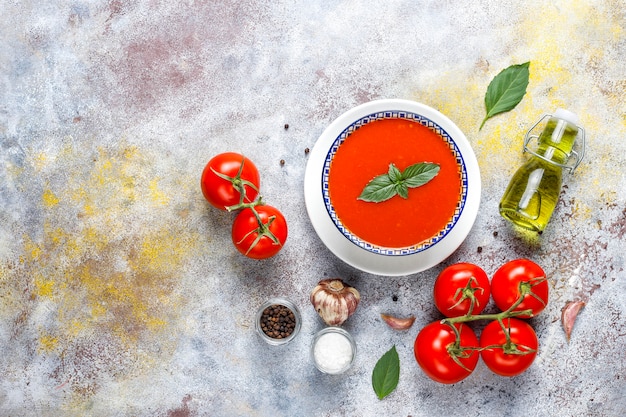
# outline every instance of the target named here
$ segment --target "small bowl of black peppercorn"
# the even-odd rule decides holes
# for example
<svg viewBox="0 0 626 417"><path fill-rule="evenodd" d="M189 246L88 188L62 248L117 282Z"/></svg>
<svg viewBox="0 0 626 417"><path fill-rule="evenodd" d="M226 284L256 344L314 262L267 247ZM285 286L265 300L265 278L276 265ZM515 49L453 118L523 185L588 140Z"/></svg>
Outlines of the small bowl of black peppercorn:
<svg viewBox="0 0 626 417"><path fill-rule="evenodd" d="M255 322L255 328L260 337L266 342L271 345L281 345L289 342L296 337L300 330L301 326L301 316L297 307L291 302L285 299L279 298L274 298L265 302L259 309L256 315Z"/></svg>

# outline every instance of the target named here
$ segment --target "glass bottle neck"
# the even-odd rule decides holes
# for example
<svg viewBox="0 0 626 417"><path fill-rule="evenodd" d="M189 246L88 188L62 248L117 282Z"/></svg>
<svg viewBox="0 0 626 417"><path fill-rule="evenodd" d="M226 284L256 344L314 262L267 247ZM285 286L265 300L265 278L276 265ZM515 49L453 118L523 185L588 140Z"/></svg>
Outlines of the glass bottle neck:
<svg viewBox="0 0 626 417"><path fill-rule="evenodd" d="M545 160L550 161L556 164L563 165L568 161L569 155L565 153L560 149L556 147L552 146L545 146L542 143L537 151L537 154L545 159Z"/></svg>
<svg viewBox="0 0 626 417"><path fill-rule="evenodd" d="M560 164L565 164L568 160L578 134L578 128L574 126L562 119L552 117L548 122L545 128L538 139L539 145L537 154L550 161Z"/></svg>

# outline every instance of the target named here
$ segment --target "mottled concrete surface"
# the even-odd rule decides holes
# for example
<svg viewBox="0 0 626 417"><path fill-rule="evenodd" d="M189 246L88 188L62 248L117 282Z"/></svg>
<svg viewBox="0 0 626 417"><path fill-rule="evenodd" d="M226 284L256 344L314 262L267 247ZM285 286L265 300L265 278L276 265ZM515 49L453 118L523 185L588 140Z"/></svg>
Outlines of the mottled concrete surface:
<svg viewBox="0 0 626 417"><path fill-rule="evenodd" d="M490 1L245 1L5 0L0 3L0 349L0 414L6 416L519 416L621 416L626 411L626 243L626 9L622 0ZM481 169L484 190L476 223L464 244L444 263L423 273L397 278L371 276L345 265L324 248L307 218L302 189L308 148L333 119L355 105L377 98L409 98L439 109L459 125L474 147ZM412 345L419 328L438 317L430 298L434 278L445 265L461 261L478 263L491 275L503 262L525 256L541 264L550 276L551 300L546 312L532 320L541 343L538 359L526 373L514 378L495 377L481 362L471 377L453 386L438 385L425 377L413 359ZM588 135L588 154L579 169L567 179L555 216L541 237L517 233L498 215L497 204L510 176L525 159L520 150L523 132L543 114L562 106L579 114ZM200 194L199 176L209 158L222 151L244 152L261 170L263 197L286 214L291 232L285 248L274 259L258 262L239 256L230 243L231 214L211 209ZM359 344L355 366L343 376L323 376L308 357L313 334L323 326L308 302L308 294L319 278L339 275L362 291L362 304L346 325ZM252 323L255 310L267 297L286 296L302 307L303 332L287 347L271 347L258 340ZM486 86L502 68L530 60L529 92L515 110L489 120L480 132ZM395 343L402 363L398 389L380 402L371 388L371 372L378 358ZM561 308L570 300L585 300L569 344L560 325ZM415 326L406 332L390 331L378 316L382 312L417 316Z"/></svg>

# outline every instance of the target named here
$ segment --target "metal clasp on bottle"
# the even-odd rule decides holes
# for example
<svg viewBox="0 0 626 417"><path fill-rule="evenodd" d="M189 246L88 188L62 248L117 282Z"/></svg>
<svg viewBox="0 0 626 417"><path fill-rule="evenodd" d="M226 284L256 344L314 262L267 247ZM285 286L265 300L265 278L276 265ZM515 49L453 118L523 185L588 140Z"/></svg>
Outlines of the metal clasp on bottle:
<svg viewBox="0 0 626 417"><path fill-rule="evenodd" d="M567 154L568 160L563 164L551 160L539 154L528 147L531 140L536 140L538 144L540 135L531 133L546 119L550 119L554 115L550 114L545 114L527 131L524 140L523 152L527 152L554 165L555 165L568 169L571 173L576 169L584 157L586 144L585 141L585 132L583 126L576 125L578 132L575 142L570 153ZM579 150L574 149L574 146L579 146ZM574 161L571 164L570 161Z"/></svg>

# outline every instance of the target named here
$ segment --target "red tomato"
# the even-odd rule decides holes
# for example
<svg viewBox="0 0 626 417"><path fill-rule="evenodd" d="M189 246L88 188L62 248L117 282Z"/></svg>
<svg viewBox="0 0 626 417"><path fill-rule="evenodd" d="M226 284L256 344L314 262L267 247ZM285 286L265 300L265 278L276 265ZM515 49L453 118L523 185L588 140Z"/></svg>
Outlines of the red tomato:
<svg viewBox="0 0 626 417"><path fill-rule="evenodd" d="M472 329L468 326L461 323L455 325L460 336L458 345L456 341L456 334L451 325L439 322L431 322L419 332L414 343L414 353L417 362L427 376L440 383L451 384L461 381L472 373L476 367L480 355L477 350L478 341Z"/></svg>
<svg viewBox="0 0 626 417"><path fill-rule="evenodd" d="M241 203L249 203L255 200L259 192L260 180L260 176L257 168L253 162L249 159L240 154L232 152L217 154L208 162L201 176L201 188L204 196L210 204L217 208L224 210L230 207L236 206Z"/></svg>
<svg viewBox="0 0 626 417"><path fill-rule="evenodd" d="M281 250L287 238L288 230L285 218L279 210L271 206L265 205L260 205L253 208L245 208L238 214L234 221L231 234L233 242L238 250L243 254L251 258L258 259L268 258L273 256Z"/></svg>
<svg viewBox="0 0 626 417"><path fill-rule="evenodd" d="M502 324L497 321L493 321L486 326L482 331L480 340L481 352L481 356L488 368L498 375L507 376L515 376L525 371L532 363L536 357L538 345L538 340L534 330L527 322L513 318L502 320ZM510 337L507 341L507 333Z"/></svg>
<svg viewBox="0 0 626 417"><path fill-rule="evenodd" d="M434 301L436 306L441 313L448 317L455 317L465 315L469 312L473 300L472 314L479 314L489 302L490 292L489 278L483 269L476 265L468 263L458 263L445 268L438 276L434 285Z"/></svg>
<svg viewBox="0 0 626 417"><path fill-rule="evenodd" d="M512 311L532 310L532 315L536 315L542 311L547 306L549 289L545 273L541 267L535 263L527 259L518 259L506 263L495 272L491 282L491 290L494 301L498 308L505 311L512 307L523 295L523 300ZM527 318L532 316L527 315L520 315L519 318Z"/></svg>

